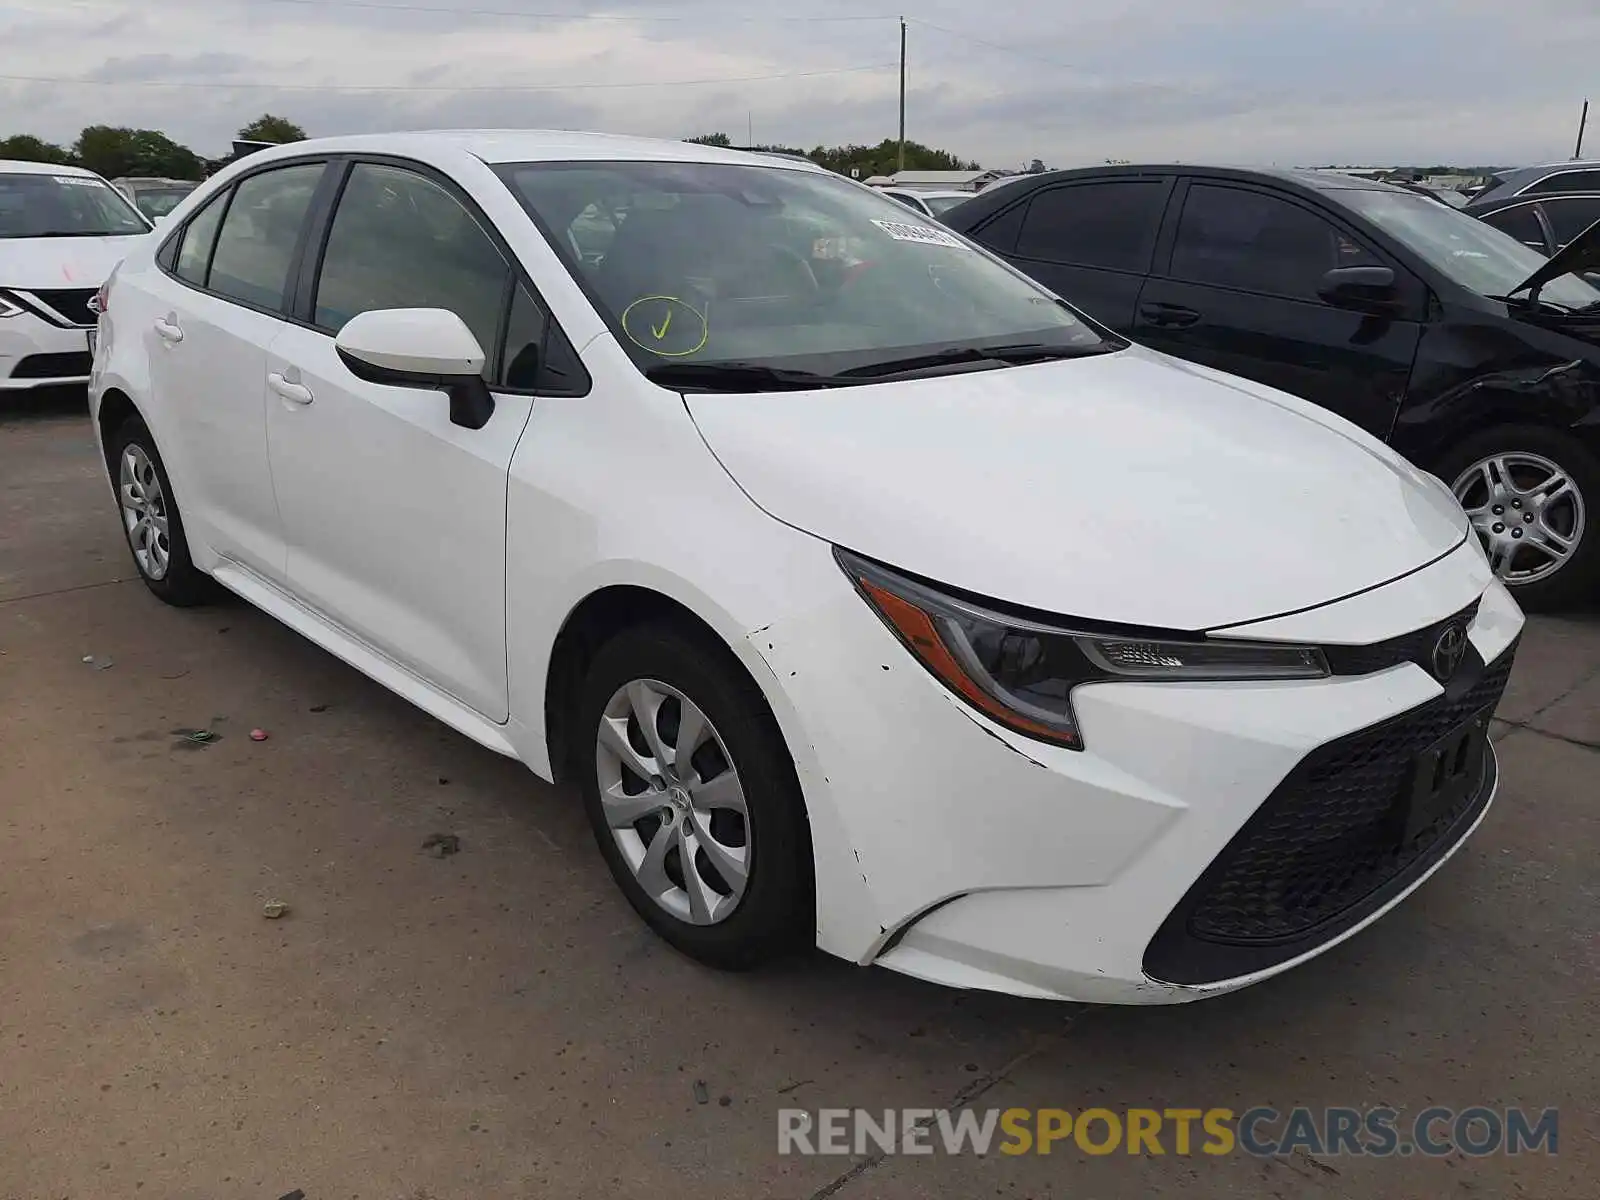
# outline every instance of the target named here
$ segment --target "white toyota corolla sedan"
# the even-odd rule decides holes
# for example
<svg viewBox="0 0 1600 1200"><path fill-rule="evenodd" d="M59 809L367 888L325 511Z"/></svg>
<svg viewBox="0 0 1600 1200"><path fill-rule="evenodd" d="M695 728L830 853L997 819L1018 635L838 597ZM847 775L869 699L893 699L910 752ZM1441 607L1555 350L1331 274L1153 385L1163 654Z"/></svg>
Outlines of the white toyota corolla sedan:
<svg viewBox="0 0 1600 1200"><path fill-rule="evenodd" d="M488 748L578 786L608 868L635 909L671 944L708 964L745 967L801 943L953 986L1098 1002L1186 1001L1254 983L1318 954L1379 917L1443 864L1485 816L1499 778L1486 726L1505 685L1523 620L1447 488L1324 408L1127 344L973 245L864 187L802 162L677 143L569 133L449 132L313 140L254 154L204 184L125 260L103 291L91 406L137 569L158 598L187 606L220 583Z"/></svg>

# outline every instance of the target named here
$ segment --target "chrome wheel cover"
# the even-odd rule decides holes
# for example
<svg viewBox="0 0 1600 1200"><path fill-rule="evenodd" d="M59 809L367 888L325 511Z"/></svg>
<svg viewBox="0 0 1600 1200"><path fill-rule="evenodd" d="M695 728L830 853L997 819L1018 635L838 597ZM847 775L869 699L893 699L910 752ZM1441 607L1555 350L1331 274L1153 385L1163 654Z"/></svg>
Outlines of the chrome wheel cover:
<svg viewBox="0 0 1600 1200"><path fill-rule="evenodd" d="M120 459L118 494L125 531L139 569L146 578L157 581L165 578L169 569L171 547L166 499L157 473L145 450L136 443L125 447Z"/></svg>
<svg viewBox="0 0 1600 1200"><path fill-rule="evenodd" d="M1471 465L1453 482L1452 489L1471 520L1494 570L1510 586L1525 586L1548 578L1570 561L1586 532L1586 501L1568 473L1550 459L1529 452L1508 452L1486 457Z"/></svg>
<svg viewBox="0 0 1600 1200"><path fill-rule="evenodd" d="M690 925L715 925L736 912L748 882L753 853L743 784L718 732L697 705L677 689L654 679L637 679L617 689L606 706L597 730L596 763L601 808L621 857L643 890L666 912Z"/></svg>

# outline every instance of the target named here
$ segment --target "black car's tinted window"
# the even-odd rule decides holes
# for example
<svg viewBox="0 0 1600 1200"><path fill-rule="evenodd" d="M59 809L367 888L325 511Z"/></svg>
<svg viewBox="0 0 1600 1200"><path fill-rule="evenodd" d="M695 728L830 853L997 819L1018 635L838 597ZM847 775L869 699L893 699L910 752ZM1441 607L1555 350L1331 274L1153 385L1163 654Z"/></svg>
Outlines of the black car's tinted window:
<svg viewBox="0 0 1600 1200"><path fill-rule="evenodd" d="M1526 189L1523 194L1542 194L1566 192L1600 192L1600 170L1576 170L1561 172L1547 176Z"/></svg>
<svg viewBox="0 0 1600 1200"><path fill-rule="evenodd" d="M1337 267L1379 265L1376 257L1321 216L1294 203L1265 193L1220 185L1196 184L1190 186L1181 216L1171 264L1171 276L1183 280L1281 296L1314 299L1324 273Z"/></svg>
<svg viewBox="0 0 1600 1200"><path fill-rule="evenodd" d="M497 343L510 268L487 233L461 203L440 185L413 171L385 165L361 163L353 167L334 216L316 288L314 324L335 333L349 320L364 311L399 308L440 308L456 313L473 332L488 356Z"/></svg>
<svg viewBox="0 0 1600 1200"><path fill-rule="evenodd" d="M1527 204L1489 214L1482 218L1485 222L1506 233L1528 246L1543 252L1548 252L1544 232L1537 215L1537 205Z"/></svg>
<svg viewBox="0 0 1600 1200"><path fill-rule="evenodd" d="M1571 197L1547 200L1543 207L1552 228L1557 248L1564 246L1600 219L1600 197Z"/></svg>
<svg viewBox="0 0 1600 1200"><path fill-rule="evenodd" d="M218 236L207 283L212 292L271 310L282 308L284 293L301 229L315 189L325 167L320 163L292 165L250 176L238 184Z"/></svg>
<svg viewBox="0 0 1600 1200"><path fill-rule="evenodd" d="M197 286L205 286L212 249L227 200L228 191L223 191L206 204L188 223L180 235L177 253L173 268L178 277Z"/></svg>
<svg viewBox="0 0 1600 1200"><path fill-rule="evenodd" d="M1164 206L1166 182L1157 180L1122 180L1075 184L1041 190L1032 198L1014 251L1020 256L1075 265L1147 272Z"/></svg>

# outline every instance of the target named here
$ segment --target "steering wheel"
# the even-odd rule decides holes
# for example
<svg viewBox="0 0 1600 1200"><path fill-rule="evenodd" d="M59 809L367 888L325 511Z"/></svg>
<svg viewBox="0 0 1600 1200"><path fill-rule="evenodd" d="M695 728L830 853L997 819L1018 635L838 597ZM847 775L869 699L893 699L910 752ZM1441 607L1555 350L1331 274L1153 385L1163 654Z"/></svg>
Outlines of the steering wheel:
<svg viewBox="0 0 1600 1200"><path fill-rule="evenodd" d="M766 248L774 252L779 257L798 269L798 273L814 297L821 289L813 269L808 259L789 246L779 243L767 243Z"/></svg>

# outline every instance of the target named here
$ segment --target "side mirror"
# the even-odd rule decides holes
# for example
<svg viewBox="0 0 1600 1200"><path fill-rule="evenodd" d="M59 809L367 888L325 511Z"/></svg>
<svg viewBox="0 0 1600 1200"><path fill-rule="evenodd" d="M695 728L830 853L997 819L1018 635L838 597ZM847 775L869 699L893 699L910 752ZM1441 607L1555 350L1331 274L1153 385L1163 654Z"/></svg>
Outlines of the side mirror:
<svg viewBox="0 0 1600 1200"><path fill-rule="evenodd" d="M440 309L389 309L364 311L346 323L335 338L335 347L344 365L359 379L383 385L441 390L449 394L451 422L469 429L483 428L494 411L495 403L482 376L486 355L471 331L456 313Z"/></svg>
<svg viewBox="0 0 1600 1200"><path fill-rule="evenodd" d="M1332 269L1323 276L1318 288L1318 295L1329 304L1338 307L1370 311L1385 311L1393 308L1397 300L1396 275L1391 268L1384 266L1356 266Z"/></svg>

